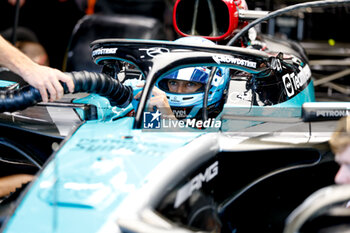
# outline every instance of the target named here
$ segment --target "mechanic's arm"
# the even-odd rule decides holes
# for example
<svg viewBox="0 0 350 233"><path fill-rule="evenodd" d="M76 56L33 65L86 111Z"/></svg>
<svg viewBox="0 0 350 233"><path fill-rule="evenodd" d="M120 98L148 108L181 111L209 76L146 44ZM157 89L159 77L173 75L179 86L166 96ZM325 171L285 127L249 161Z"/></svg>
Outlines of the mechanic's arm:
<svg viewBox="0 0 350 233"><path fill-rule="evenodd" d="M59 100L63 95L63 88L59 81L65 82L67 85L70 92L74 92L74 84L72 80L69 76L58 70L48 67L39 65L34 62L24 54L8 42L0 35L0 65L4 66L19 75L27 82L31 85L39 90L42 97L43 102L48 102L48 91L50 95L50 101Z"/></svg>
<svg viewBox="0 0 350 233"><path fill-rule="evenodd" d="M155 86L154 86L152 90L152 95L153 95L150 99L148 103L148 111L153 111L154 107L155 107L162 113L162 117L166 119L177 120L177 119L172 111L167 98L165 92L164 92ZM141 94L141 92L140 92L134 96L135 99L139 99ZM141 85L137 85L137 87L142 87L145 85L143 84L139 84Z"/></svg>

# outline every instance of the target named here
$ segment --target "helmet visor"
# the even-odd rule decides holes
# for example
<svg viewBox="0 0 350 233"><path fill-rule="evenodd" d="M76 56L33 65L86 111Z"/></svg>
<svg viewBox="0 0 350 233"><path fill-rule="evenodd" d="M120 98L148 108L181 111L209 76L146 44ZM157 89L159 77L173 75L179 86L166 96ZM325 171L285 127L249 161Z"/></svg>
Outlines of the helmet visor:
<svg viewBox="0 0 350 233"><path fill-rule="evenodd" d="M159 88L166 92L172 93L183 94L199 93L204 91L205 86L208 81L210 73L210 69L205 67L196 67L192 68L184 68L171 73L165 76L158 84Z"/></svg>
<svg viewBox="0 0 350 233"><path fill-rule="evenodd" d="M204 84L199 82L189 81L174 79L162 79L159 83L158 85L160 89L168 93L179 94L189 94L200 93L204 91Z"/></svg>

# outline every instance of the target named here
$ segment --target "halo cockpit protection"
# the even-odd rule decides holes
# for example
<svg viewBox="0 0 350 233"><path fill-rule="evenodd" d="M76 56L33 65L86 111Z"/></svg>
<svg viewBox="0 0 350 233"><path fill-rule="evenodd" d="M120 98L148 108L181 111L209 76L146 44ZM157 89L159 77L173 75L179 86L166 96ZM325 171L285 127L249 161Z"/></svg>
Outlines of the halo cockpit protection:
<svg viewBox="0 0 350 233"><path fill-rule="evenodd" d="M202 111L204 94L206 85L210 85L209 90L207 109L208 109L208 114L211 118L215 118L221 111L226 98L225 97L227 90L230 77L228 68L217 68L200 66L202 67L190 67L179 69L161 77L156 83L157 87L166 93L169 104L173 111L182 110L186 110L186 118L196 118L198 119L202 117ZM201 37L185 37L177 40L174 42L181 44L190 44L195 45L197 44L212 45L215 43ZM187 85L187 88L178 89L175 85ZM212 79L210 78L212 70L215 73Z"/></svg>

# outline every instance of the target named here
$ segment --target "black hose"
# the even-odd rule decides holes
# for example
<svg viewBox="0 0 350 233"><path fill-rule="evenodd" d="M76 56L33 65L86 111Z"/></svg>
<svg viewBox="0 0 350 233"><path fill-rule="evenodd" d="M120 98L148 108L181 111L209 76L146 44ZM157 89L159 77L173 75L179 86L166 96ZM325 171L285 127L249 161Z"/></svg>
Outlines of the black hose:
<svg viewBox="0 0 350 233"><path fill-rule="evenodd" d="M109 99L111 105L123 108L129 105L133 98L133 92L132 87L123 85L116 79L114 79L108 75L103 73L99 73L83 71L67 73L65 73L71 76L75 85L75 89L73 93L84 92L91 93L95 93L105 97ZM67 94L69 89L64 85Z"/></svg>
<svg viewBox="0 0 350 233"><path fill-rule="evenodd" d="M82 92L91 93L95 93L105 97L109 99L111 105L123 108L130 104L132 100L133 96L133 89L129 86L125 86L116 79L112 78L106 74L82 71L77 72L65 73L71 77L75 85L74 93ZM11 112L24 109L28 107L33 106L42 100L39 90L31 86L26 86L14 90L0 91L0 112ZM63 85L65 93L68 93L68 89L65 83Z"/></svg>
<svg viewBox="0 0 350 233"><path fill-rule="evenodd" d="M41 96L39 91L33 87L29 86L25 86L25 87L18 89L5 91L1 91L0 94L0 112L12 112L18 110L22 110L30 106L32 106L41 101Z"/></svg>

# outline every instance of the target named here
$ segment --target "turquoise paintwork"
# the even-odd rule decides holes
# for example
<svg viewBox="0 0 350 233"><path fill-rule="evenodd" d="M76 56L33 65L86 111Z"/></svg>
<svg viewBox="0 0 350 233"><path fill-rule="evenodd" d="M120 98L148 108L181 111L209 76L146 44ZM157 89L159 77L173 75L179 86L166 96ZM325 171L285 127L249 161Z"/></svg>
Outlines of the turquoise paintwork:
<svg viewBox="0 0 350 233"><path fill-rule="evenodd" d="M145 181L145 177L158 165L167 158L169 154L205 132L201 130L194 131L190 133L180 133L134 130L132 128L134 121L133 117L117 118L132 108L132 104L125 109L112 108L103 97L91 95L75 102L95 104L99 110L99 119L86 122L71 135L65 142L35 181L9 221L4 233L36 233L40 232L51 233L74 233L78 232L91 233L99 232L111 214L116 211L127 195L140 188ZM280 105L280 107L299 106L305 101L314 101L312 81L308 87L291 100Z"/></svg>
<svg viewBox="0 0 350 233"><path fill-rule="evenodd" d="M96 106L97 110L97 116L99 120L104 121L108 121L119 118L123 117L128 113L133 110L133 106L129 105L125 108L119 108L115 106L111 106L109 101L107 98L100 96L96 94L91 94L83 98L74 100L73 102L76 103L92 104L92 105ZM79 109L77 109L77 111L80 116L85 121L84 117L83 110Z"/></svg>
<svg viewBox="0 0 350 233"><path fill-rule="evenodd" d="M98 119L104 121L108 121L117 119L123 117L127 114L134 109L137 109L138 103L139 102L134 99L132 102L132 104L130 104L125 108L119 108L115 106L111 106L111 105L108 99L99 95L95 94L91 94L83 98L73 100L74 103L92 104L92 105L96 106L97 110ZM133 96L136 96L142 89L142 87L138 87L138 85L143 84L144 84L144 81L138 80L125 80L124 85L132 86L133 90ZM84 117L83 110L79 109L76 109L78 113L83 120L85 120Z"/></svg>
<svg viewBox="0 0 350 233"><path fill-rule="evenodd" d="M315 102L315 94L313 80L311 80L308 86L300 93L291 99L278 105L280 107L301 107L303 103L308 102Z"/></svg>
<svg viewBox="0 0 350 233"><path fill-rule="evenodd" d="M13 216L5 232L60 232L64 233L73 232L98 232L104 223L108 215L112 213L129 193L141 187L147 174L166 158L168 154L199 135L198 133L182 134L171 134L152 132L147 133L140 130L131 130L134 118L126 117L113 122L88 121L79 128L56 154L55 159L50 162L35 182ZM54 182L58 176L57 183Z"/></svg>
<svg viewBox="0 0 350 233"><path fill-rule="evenodd" d="M6 87L10 86L14 84L16 84L16 82L1 80L0 81L0 87Z"/></svg>

